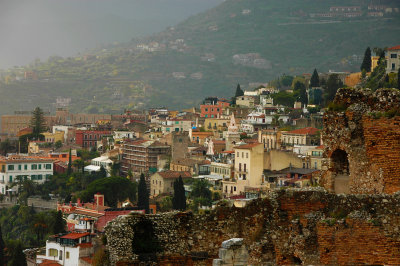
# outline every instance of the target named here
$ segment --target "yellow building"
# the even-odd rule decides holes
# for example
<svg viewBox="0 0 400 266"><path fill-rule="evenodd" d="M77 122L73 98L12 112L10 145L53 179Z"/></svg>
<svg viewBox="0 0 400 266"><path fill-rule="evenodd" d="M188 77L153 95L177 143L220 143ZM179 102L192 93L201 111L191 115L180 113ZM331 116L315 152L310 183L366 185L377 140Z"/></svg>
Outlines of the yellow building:
<svg viewBox="0 0 400 266"><path fill-rule="evenodd" d="M262 143L252 143L250 144L246 144L239 146L234 147L235 157L234 178L228 181L223 181L223 192L225 196L231 196L243 194L245 193L246 188L259 188L263 187L264 183L263 177L264 163L264 149Z"/></svg>
<svg viewBox="0 0 400 266"><path fill-rule="evenodd" d="M52 143L56 143L58 141L64 142L64 131L56 131L55 133L45 132L41 134L45 137L45 142Z"/></svg>
<svg viewBox="0 0 400 266"><path fill-rule="evenodd" d="M230 121L230 119L218 118L206 118L204 124L204 128L209 131L226 131L229 125Z"/></svg>
<svg viewBox="0 0 400 266"><path fill-rule="evenodd" d="M372 73L374 69L378 66L379 56L371 56L371 71Z"/></svg>

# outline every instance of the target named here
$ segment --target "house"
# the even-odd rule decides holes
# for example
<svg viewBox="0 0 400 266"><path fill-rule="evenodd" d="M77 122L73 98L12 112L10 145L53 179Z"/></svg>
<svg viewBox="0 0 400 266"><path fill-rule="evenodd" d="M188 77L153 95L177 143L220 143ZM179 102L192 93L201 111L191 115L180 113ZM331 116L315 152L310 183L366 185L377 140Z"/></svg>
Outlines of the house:
<svg viewBox="0 0 400 266"><path fill-rule="evenodd" d="M75 232L71 233L61 234L50 236L46 243L45 255L36 255L36 263L39 265L60 265L70 266L91 265L86 262L91 260L92 255L93 257L94 251L92 240L92 234L88 232L80 233Z"/></svg>
<svg viewBox="0 0 400 266"><path fill-rule="evenodd" d="M396 45L398 46L391 47L387 49L387 57L386 55L387 60L387 64L386 73L388 73L397 72L400 66L400 45Z"/></svg>
<svg viewBox="0 0 400 266"><path fill-rule="evenodd" d="M239 106L252 108L256 105L259 104L259 96L247 95L242 95L244 96L240 96L236 97L236 105Z"/></svg>
<svg viewBox="0 0 400 266"><path fill-rule="evenodd" d="M111 168L114 162L107 156L99 156L101 157L97 157L91 160L91 164L85 167L84 168L85 171L90 172L99 172L102 166L106 171L108 176L110 176Z"/></svg>
<svg viewBox="0 0 400 266"><path fill-rule="evenodd" d="M76 135L75 140L76 138L76 144L83 148L89 148L89 149L93 147L97 148L98 141L101 141L103 137L112 135L111 131L107 130L76 130Z"/></svg>
<svg viewBox="0 0 400 266"><path fill-rule="evenodd" d="M207 97L201 106L200 104L200 108L201 114L200 112L200 117L211 118L219 117L223 114L223 109L229 106L230 105L228 101L224 99L220 99L215 97L208 97L208 99Z"/></svg>
<svg viewBox="0 0 400 266"><path fill-rule="evenodd" d="M184 131L188 132L192 127L193 122L190 120L184 119L180 119L175 118L171 119L168 119L164 122L167 123L161 126L161 132L162 130L163 134L167 134L173 132L184 132Z"/></svg>
<svg viewBox="0 0 400 266"><path fill-rule="evenodd" d="M313 141L314 142L319 142L319 138L318 136L319 130L316 128L311 127L307 127L307 128L298 129L290 131L282 131L281 136L281 144L283 145L287 145L292 146L296 144L297 145L311 145Z"/></svg>
<svg viewBox="0 0 400 266"><path fill-rule="evenodd" d="M44 137L45 138L45 142L50 143L55 143L59 141L63 143L64 143L65 138L64 137L65 132L63 131L57 131L53 133L51 132L47 132L41 133Z"/></svg>
<svg viewBox="0 0 400 266"><path fill-rule="evenodd" d="M179 179L179 177L182 177L182 179L186 179L192 177L191 173L186 171L174 171L168 170L166 171L158 172L154 174L150 177L150 195L153 197L166 193L167 194L172 194L174 193L174 189L173 184L175 180Z"/></svg>
<svg viewBox="0 0 400 266"><path fill-rule="evenodd" d="M209 161L205 160L198 160L187 158L183 158L179 159L176 159L170 162L170 170L174 171L178 171L183 172L181 171L189 172L193 175L195 175L204 174L204 170L202 168L203 165L209 165L210 163Z"/></svg>
<svg viewBox="0 0 400 266"><path fill-rule="evenodd" d="M259 130L258 133L258 142L263 143L265 149L279 149L280 147L281 133L282 132L276 129L265 129L263 130Z"/></svg>
<svg viewBox="0 0 400 266"><path fill-rule="evenodd" d="M44 183L49 177L53 175L53 164L54 160L50 159L43 159L35 157L19 156L14 156L10 157L6 157L0 158L0 193L5 194L11 183L26 180L31 180L37 183Z"/></svg>
<svg viewBox="0 0 400 266"><path fill-rule="evenodd" d="M204 132L200 131L197 129L192 129L189 131L189 135L191 142L196 143L202 145L206 142L207 139L214 135L214 133L212 132Z"/></svg>

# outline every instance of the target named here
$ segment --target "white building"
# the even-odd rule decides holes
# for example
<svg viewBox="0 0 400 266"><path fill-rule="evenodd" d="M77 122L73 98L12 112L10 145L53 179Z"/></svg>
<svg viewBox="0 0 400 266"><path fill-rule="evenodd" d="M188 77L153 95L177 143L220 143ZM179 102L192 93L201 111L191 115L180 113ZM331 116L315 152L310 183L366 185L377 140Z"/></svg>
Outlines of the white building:
<svg viewBox="0 0 400 266"><path fill-rule="evenodd" d="M181 119L168 119L170 120L166 120L165 125L162 125L161 128L161 132L162 130L163 134L167 134L173 132L185 132L183 131L189 132L191 129L193 125L193 123L191 120Z"/></svg>
<svg viewBox="0 0 400 266"><path fill-rule="evenodd" d="M121 141L125 139L134 139L136 136L134 131L114 131L113 134L114 141Z"/></svg>
<svg viewBox="0 0 400 266"><path fill-rule="evenodd" d="M386 73L388 73L397 72L400 66L400 45L398 45L387 49L387 54L386 56L387 60L387 64Z"/></svg>
<svg viewBox="0 0 400 266"><path fill-rule="evenodd" d="M0 159L0 165L1 169L0 176L0 192L4 194L10 185L15 182L26 180L31 180L38 183L44 183L53 173L53 160L49 159L42 159L38 158L15 156L17 157L9 157Z"/></svg>
<svg viewBox="0 0 400 266"><path fill-rule="evenodd" d="M64 235L55 235L49 238L46 242L46 255L37 255L36 260L38 264L48 261L60 264L66 266L76 266L91 265L86 261L91 258L94 252L93 246L91 240L91 233L69 233Z"/></svg>
<svg viewBox="0 0 400 266"><path fill-rule="evenodd" d="M113 161L107 156L99 156L101 157L97 157L91 160L91 164L85 167L84 166L84 171L91 172L96 172L100 171L101 167L102 167L106 170L107 174L107 176L110 176L111 168L113 164Z"/></svg>

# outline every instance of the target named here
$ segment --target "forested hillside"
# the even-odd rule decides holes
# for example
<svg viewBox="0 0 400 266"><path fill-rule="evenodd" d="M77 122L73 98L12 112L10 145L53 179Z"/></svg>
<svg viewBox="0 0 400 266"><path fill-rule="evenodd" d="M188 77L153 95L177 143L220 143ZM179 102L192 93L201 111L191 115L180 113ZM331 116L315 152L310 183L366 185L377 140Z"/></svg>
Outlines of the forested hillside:
<svg viewBox="0 0 400 266"><path fill-rule="evenodd" d="M74 111L105 112L119 112L124 108L140 107L161 105L173 108L181 108L196 105L206 96L212 95L230 97L239 82L246 89L250 83L266 82L284 73L293 75L312 72L315 67L320 71L358 71L366 47L388 47L400 44L400 17L398 0L378 1L387 8L380 10L368 9L370 0L229 0L215 8L192 17L174 27L155 35L142 39L135 39L128 43L113 45L90 51L86 54L71 58L52 57L47 62L36 62L22 69L15 69L3 74L3 80L0 86L0 113L9 113L17 108L26 110L38 105L45 106L55 102L57 97L71 98L70 108ZM356 7L354 11L336 11L330 7ZM32 71L25 80L24 71Z"/></svg>

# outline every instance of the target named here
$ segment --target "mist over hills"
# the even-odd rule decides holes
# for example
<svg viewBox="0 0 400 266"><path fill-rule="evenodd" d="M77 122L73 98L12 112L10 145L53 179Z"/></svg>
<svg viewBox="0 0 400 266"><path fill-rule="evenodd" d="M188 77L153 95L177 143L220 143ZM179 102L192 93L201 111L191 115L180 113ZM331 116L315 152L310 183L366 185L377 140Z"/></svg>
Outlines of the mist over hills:
<svg viewBox="0 0 400 266"><path fill-rule="evenodd" d="M43 60L53 55L70 56L101 45L116 42L126 42L135 37L144 36L164 30L167 26L171 26L190 16L219 4L223 0L112 0L7 0L1 0L0 5L0 34L2 41L0 47L0 69L14 66L27 64L38 58Z"/></svg>
<svg viewBox="0 0 400 266"><path fill-rule="evenodd" d="M29 110L38 105L55 107L56 97L71 98L70 108L74 111L101 112L119 112L124 108L139 108L162 105L172 108L182 108L196 105L206 96L211 95L229 97L233 95L237 82L248 88L250 83L265 82L284 73L293 75L312 72L315 67L320 71L358 71L366 47L384 47L398 45L400 41L400 14L395 10L399 8L399 2L392 0L371 1L363 0L227 0L218 6L189 18L182 22L159 33L127 42L106 45L83 52L78 57L64 58L53 57L45 62L37 62L22 69L11 70L3 75L9 77L8 82L0 82L0 95L8 95L0 100L0 112L5 113L17 109ZM334 6L357 6L360 10L345 12L329 11ZM369 10L368 5L376 3L389 7L392 12ZM35 72L35 78L16 80L26 71ZM380 16L372 16L370 12L377 12Z"/></svg>

